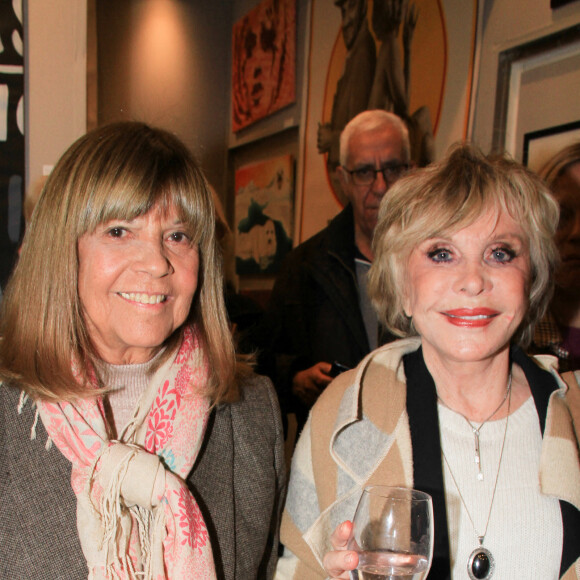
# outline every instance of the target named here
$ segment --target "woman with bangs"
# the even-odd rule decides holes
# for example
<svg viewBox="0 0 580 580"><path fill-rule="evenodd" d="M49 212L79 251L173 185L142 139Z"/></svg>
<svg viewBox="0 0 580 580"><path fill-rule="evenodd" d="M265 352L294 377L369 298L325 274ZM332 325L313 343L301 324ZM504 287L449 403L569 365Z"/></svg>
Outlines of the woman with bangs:
<svg viewBox="0 0 580 580"><path fill-rule="evenodd" d="M116 123L86 134L68 149L47 180L26 233L18 263L2 302L0 357L0 578L142 578L153 579L271 577L277 554L277 528L284 487L283 435L276 396L268 380L255 376L247 364L237 361L223 299L221 261L215 235L215 212L211 193L201 171L183 144L171 134L140 123Z"/></svg>
<svg viewBox="0 0 580 580"><path fill-rule="evenodd" d="M285 552L278 564L279 578L360 578L357 553L347 549L355 507L365 486L375 484L415 488L433 497L435 533L433 563L426 579L577 579L580 575L580 467L579 463L580 387L574 373L559 375L554 357L528 358L523 349L529 344L536 321L542 317L550 300L557 257L554 236L558 222L558 206L541 181L520 165L508 159L486 157L469 145L455 147L443 161L398 180L382 201L373 243L375 259L370 271L369 292L381 320L402 339L373 351L353 370L338 377L320 397L296 447L281 531Z"/></svg>

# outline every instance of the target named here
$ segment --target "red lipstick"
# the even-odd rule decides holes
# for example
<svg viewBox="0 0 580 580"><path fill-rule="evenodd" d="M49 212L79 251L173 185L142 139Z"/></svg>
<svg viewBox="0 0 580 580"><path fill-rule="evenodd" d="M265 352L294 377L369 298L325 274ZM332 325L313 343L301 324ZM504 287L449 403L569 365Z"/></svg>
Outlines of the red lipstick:
<svg viewBox="0 0 580 580"><path fill-rule="evenodd" d="M446 316L448 321L455 326L470 328L477 328L484 327L490 324L495 317L499 315L498 311L489 308L485 308L462 308L445 311L442 314Z"/></svg>

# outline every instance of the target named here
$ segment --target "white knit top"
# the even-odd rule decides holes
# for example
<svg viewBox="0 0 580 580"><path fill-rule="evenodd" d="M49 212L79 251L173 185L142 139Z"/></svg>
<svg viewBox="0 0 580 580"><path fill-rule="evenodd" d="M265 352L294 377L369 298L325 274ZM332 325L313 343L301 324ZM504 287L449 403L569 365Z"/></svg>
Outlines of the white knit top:
<svg viewBox="0 0 580 580"><path fill-rule="evenodd" d="M563 538L561 514L558 500L541 495L538 478L541 448L541 433L537 412L531 396L519 409L510 415L497 487L483 546L489 550L495 559L495 578L503 580L520 580L524 578L543 580L558 580ZM452 578L456 580L467 579L467 562L472 551L479 546L477 535L484 535L499 461L506 419L485 423L480 432L480 455L484 480L477 480L478 469L474 459L474 436L471 428L463 416L439 403L438 408L441 433L441 445L475 526L477 534L467 514L446 462L442 459L449 534Z"/></svg>
<svg viewBox="0 0 580 580"><path fill-rule="evenodd" d="M97 365L105 387L112 389L107 395L118 437L120 437L123 429L132 418L137 404L141 395L146 389L149 383L152 368L161 352L150 360L141 364L115 365L101 362Z"/></svg>

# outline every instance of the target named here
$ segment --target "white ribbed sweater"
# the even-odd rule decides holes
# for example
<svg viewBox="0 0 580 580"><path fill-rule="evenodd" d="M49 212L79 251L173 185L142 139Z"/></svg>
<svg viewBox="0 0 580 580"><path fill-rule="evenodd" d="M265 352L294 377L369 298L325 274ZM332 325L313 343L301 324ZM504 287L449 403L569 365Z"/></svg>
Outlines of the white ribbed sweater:
<svg viewBox="0 0 580 580"><path fill-rule="evenodd" d="M558 499L541 496L538 479L541 444L540 424L533 400L531 396L519 409L510 415L498 484L483 546L494 555L496 566L494 577L503 580L520 580L524 578L543 580L557 580L560 574L556 563L560 563L563 533ZM471 428L464 417L439 403L438 408L441 432L441 445L477 531L476 535L446 464L442 458L451 556L452 578L456 580L467 579L467 563L472 550L479 546L477 535L484 532L489 511L506 423L505 419L487 422L480 431L480 452L484 481L477 480L478 469L474 461L474 436ZM525 481L534 483L526 486Z"/></svg>
<svg viewBox="0 0 580 580"><path fill-rule="evenodd" d="M137 403L141 395L147 388L151 375L151 370L160 353L151 360L141 364L116 365L100 362L98 368L104 385L112 391L107 394L108 401L112 411L114 423L119 438L123 429L132 417Z"/></svg>

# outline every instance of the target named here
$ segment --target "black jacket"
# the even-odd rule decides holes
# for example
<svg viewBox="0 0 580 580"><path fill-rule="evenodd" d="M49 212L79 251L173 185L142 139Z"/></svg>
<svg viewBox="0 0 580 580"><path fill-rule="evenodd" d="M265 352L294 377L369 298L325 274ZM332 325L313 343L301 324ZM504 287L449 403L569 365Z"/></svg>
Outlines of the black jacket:
<svg viewBox="0 0 580 580"><path fill-rule="evenodd" d="M294 249L287 257L274 286L261 335L263 353L261 359L263 372L272 378L278 392L283 411L305 415L308 411L291 394L292 377L298 372L322 361L330 363L337 362L350 368L357 365L370 349L359 304L358 287L355 269L354 219L350 204L328 224L326 228ZM380 340L381 344L393 338L385 332Z"/></svg>

